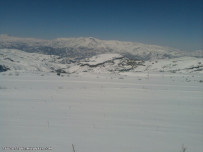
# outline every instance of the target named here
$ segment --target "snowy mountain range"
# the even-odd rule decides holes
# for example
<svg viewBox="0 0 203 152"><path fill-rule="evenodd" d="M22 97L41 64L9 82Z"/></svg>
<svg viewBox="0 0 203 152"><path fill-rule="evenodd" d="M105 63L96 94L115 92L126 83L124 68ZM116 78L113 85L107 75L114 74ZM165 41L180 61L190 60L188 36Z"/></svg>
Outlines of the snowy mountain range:
<svg viewBox="0 0 203 152"><path fill-rule="evenodd" d="M136 59L140 59L145 60L157 58L156 59L179 57L185 55L182 51L176 49L165 47L154 45L148 45L140 43L115 41L111 40L109 41L96 39L91 37L85 38L59 38L51 40L45 40L29 38L21 38L13 37L6 35L0 35L0 47L1 49L5 48L22 50L27 52L47 54L50 55L56 55L66 57L75 57L79 58L90 57L94 55L105 53L118 53L122 55Z"/></svg>
<svg viewBox="0 0 203 152"><path fill-rule="evenodd" d="M19 38L6 35L0 35L0 71L14 70L23 71L37 71L63 73L95 72L97 73L106 72L110 72L117 73L129 71L136 72L148 71L163 72L203 72L203 64L202 51L195 51L190 54L176 49L154 45L150 45L132 42L110 41L96 39L91 37L87 38L60 38L52 40L45 40L29 38Z"/></svg>

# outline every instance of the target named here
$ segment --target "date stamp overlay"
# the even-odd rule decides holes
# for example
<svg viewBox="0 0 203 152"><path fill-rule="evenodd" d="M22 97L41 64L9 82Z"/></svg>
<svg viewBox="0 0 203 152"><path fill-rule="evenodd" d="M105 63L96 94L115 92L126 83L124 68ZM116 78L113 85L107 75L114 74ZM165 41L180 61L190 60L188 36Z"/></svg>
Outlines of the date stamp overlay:
<svg viewBox="0 0 203 152"><path fill-rule="evenodd" d="M11 146L5 147L7 146L3 147L5 146L0 147L3 149L1 150L9 151L7 150L12 151L20 151L18 150L23 151L40 151L44 150L42 151L46 150L48 151L53 149L51 148L53 147L30 147L32 146L28 147L25 147L21 146L23 147L19 146Z"/></svg>

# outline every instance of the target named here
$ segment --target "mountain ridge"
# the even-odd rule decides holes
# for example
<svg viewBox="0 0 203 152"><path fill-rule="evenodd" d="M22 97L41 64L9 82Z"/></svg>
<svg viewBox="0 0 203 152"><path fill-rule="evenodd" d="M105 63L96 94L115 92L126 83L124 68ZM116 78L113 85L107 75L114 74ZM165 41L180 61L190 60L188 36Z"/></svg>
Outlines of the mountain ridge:
<svg viewBox="0 0 203 152"><path fill-rule="evenodd" d="M17 49L22 50L26 52L37 53L52 55L56 55L64 57L72 57L85 58L104 53L118 53L124 56L134 58L132 59L149 60L158 59L171 58L185 56L194 56L193 53L189 54L180 50L172 48L155 45L146 44L142 43L132 42L113 40L101 40L96 38L90 37L68 38L57 38L52 40L48 40L31 38L23 38L13 37L6 35L0 35L0 49ZM200 50L200 53L195 55L197 57L202 54Z"/></svg>

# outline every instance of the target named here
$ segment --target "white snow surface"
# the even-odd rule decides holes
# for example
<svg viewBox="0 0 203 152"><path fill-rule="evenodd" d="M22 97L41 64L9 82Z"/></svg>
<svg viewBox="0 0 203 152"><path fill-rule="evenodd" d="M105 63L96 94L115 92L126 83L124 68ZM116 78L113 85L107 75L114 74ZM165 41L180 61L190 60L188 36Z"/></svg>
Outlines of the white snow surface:
<svg viewBox="0 0 203 152"><path fill-rule="evenodd" d="M186 148L186 152L203 152L203 85L200 81L203 77L201 73L192 74L162 73L149 73L145 72L139 73L126 73L123 75L84 73L68 75L60 77L50 73L44 73L38 74L22 72L17 76L11 72L0 73L0 140L1 152L10 150L3 150L2 147L50 147L52 152L59 152L72 151L72 143L76 152L122 152L126 151L151 152L180 152L183 144Z"/></svg>

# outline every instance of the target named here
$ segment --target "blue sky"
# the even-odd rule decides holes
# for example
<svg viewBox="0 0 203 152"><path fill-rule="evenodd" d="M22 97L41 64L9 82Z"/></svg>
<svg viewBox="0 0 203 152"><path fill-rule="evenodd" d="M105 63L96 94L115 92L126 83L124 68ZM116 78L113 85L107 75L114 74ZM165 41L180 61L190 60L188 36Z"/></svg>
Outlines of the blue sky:
<svg viewBox="0 0 203 152"><path fill-rule="evenodd" d="M101 39L111 39L125 41L143 42L149 44L154 44L178 48L184 50L190 50L203 49L203 4L202 0L135 0L131 1L127 0L80 0L0 0L0 34L8 34L13 36L42 38L47 39L52 39L58 37L95 37Z"/></svg>

